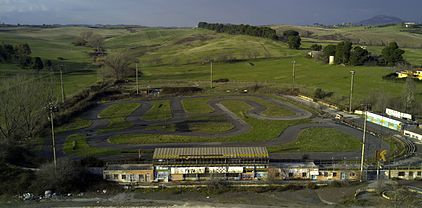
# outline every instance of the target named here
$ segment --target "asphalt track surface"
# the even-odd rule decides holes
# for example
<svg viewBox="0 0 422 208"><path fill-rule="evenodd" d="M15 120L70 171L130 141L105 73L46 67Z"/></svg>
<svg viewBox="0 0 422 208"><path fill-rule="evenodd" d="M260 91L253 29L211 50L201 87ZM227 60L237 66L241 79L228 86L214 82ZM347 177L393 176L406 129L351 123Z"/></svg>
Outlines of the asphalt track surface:
<svg viewBox="0 0 422 208"><path fill-rule="evenodd" d="M100 147L115 148L121 150L150 150L159 147L196 147L239 146L273 146L285 144L296 140L300 132L309 128L334 128L340 131L353 136L360 140L363 132L347 126L336 123L330 119L312 118L312 123L305 123L289 127L279 134L280 135L272 140L252 143L238 142L210 142L176 143L140 144L111 144L106 140L110 137L129 134L159 134L189 136L211 138L222 138L240 135L252 129L252 127L223 105L221 101L228 100L234 100L246 103L253 108L249 111L245 115L258 119L265 120L286 120L284 121L305 119L313 117L311 113L288 102L284 102L280 100L260 95L247 95L251 97L256 97L267 101L293 112L293 115L276 117L266 116L262 114L267 108L263 105L250 99L246 99L246 94L241 96L233 96L211 97L207 104L215 111L204 116L190 116L186 112L182 103L183 99L201 98L200 96L190 97L172 97L163 99L170 100L172 117L171 119L156 121L152 121L142 120L142 116L150 110L153 106L152 101L140 100L124 100L98 104L96 107L80 115L82 119L92 120L93 124L87 128L69 131L56 135L57 156L62 157L66 156L63 147L67 137L73 134L78 134L86 136L89 145L93 147ZM98 117L99 113L111 105L119 103L139 103L142 105L125 119L133 124L131 127L121 130L111 132L99 133L96 131L107 127L110 121ZM355 152L297 152L275 153L271 154L271 158L278 159L300 159L327 160L334 159L338 160L347 159L358 159L361 154L360 150ZM189 124L193 123L210 122L206 119L211 117L220 119L232 123L233 127L230 131L215 133L206 133L189 131ZM381 149L389 149L389 145L377 137L367 134L366 152L365 156L374 157L376 150ZM161 125L169 125L174 124L176 128L176 132L170 132L155 130L147 130L146 127ZM52 153L51 144L46 144L42 153L43 157L51 157ZM125 156L111 156L109 157L100 157L106 159L126 159ZM77 156L68 155L73 158L77 158Z"/></svg>

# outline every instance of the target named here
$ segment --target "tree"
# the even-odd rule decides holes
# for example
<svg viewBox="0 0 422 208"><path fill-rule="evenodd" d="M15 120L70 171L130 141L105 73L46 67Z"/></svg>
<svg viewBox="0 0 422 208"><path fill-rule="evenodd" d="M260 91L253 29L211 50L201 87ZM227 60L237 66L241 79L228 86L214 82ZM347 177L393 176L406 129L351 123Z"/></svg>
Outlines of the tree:
<svg viewBox="0 0 422 208"><path fill-rule="evenodd" d="M349 41L344 41L337 44L335 56L335 60L337 64L348 64L349 62L352 47L352 43Z"/></svg>
<svg viewBox="0 0 422 208"><path fill-rule="evenodd" d="M389 66L393 66L397 64L397 63L401 63L404 62L403 53L404 55L405 51L400 49L397 43L395 42L390 42L389 45L382 50L382 56L385 60L386 64Z"/></svg>
<svg viewBox="0 0 422 208"><path fill-rule="evenodd" d="M288 39L288 45L290 49L300 49L301 44L301 40L300 36L289 36Z"/></svg>
<svg viewBox="0 0 422 208"><path fill-rule="evenodd" d="M50 70L51 70L51 68L53 65L51 60L47 60L44 65Z"/></svg>
<svg viewBox="0 0 422 208"><path fill-rule="evenodd" d="M44 65L41 58L39 57L35 57L34 62L32 66L32 68L38 71L44 68Z"/></svg>
<svg viewBox="0 0 422 208"><path fill-rule="evenodd" d="M313 51L321 51L322 49L322 45L316 44L314 44L309 48Z"/></svg>
<svg viewBox="0 0 422 208"><path fill-rule="evenodd" d="M294 36L300 36L299 32L298 32L294 30L288 30L283 32L283 36L287 37Z"/></svg>
<svg viewBox="0 0 422 208"><path fill-rule="evenodd" d="M109 55L105 58L104 62L106 69L110 70L112 75L113 76L115 80L122 80L127 77L126 76L129 71L130 67L129 66L134 63L138 61L127 53L116 53L114 54Z"/></svg>
<svg viewBox="0 0 422 208"><path fill-rule="evenodd" d="M369 52L365 49L359 46L357 46L351 51L350 60L350 64L354 66L360 66L365 64L365 62L367 62L369 58Z"/></svg>
<svg viewBox="0 0 422 208"><path fill-rule="evenodd" d="M45 124L47 121L45 107L52 98L50 85L42 80L37 80L33 77L23 76L18 76L11 78L2 80L0 83L0 107L0 142L15 143L27 139L33 138Z"/></svg>
<svg viewBox="0 0 422 208"><path fill-rule="evenodd" d="M19 58L20 57L30 56L32 52L28 44L24 43L26 44L20 44L16 46L15 45L16 54Z"/></svg>
<svg viewBox="0 0 422 208"><path fill-rule="evenodd" d="M325 46L323 50L323 54L324 62L328 63L330 55L331 56L335 56L336 52L336 46L334 45L329 45Z"/></svg>
<svg viewBox="0 0 422 208"><path fill-rule="evenodd" d="M54 164L50 163L41 166L40 170L36 172L36 179L32 187L42 193L46 190L51 190L55 192L62 193L66 193L74 191L79 191L83 190L86 185L87 181L86 173L83 167L82 167L75 161L68 159L61 159L57 161L57 167L55 168Z"/></svg>
<svg viewBox="0 0 422 208"><path fill-rule="evenodd" d="M104 48L104 38L100 35L96 34L92 34L87 40L87 45L88 45L96 50L96 53L102 53Z"/></svg>
<svg viewBox="0 0 422 208"><path fill-rule="evenodd" d="M19 66L22 68L29 68L31 67L33 62L32 63L32 58L29 56L21 56L23 57L19 57Z"/></svg>

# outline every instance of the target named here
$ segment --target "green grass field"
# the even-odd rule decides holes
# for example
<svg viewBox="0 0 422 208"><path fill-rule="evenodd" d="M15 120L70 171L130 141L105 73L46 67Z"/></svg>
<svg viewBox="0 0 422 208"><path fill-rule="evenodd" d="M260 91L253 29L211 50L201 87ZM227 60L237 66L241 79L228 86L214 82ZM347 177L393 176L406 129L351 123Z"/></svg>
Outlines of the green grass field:
<svg viewBox="0 0 422 208"><path fill-rule="evenodd" d="M267 149L271 152L344 152L357 151L361 146L360 140L351 136L341 132L335 129L327 128L309 128L311 129L306 129L301 132L300 133L296 141L284 145L278 146L270 147Z"/></svg>
<svg viewBox="0 0 422 208"><path fill-rule="evenodd" d="M208 102L210 98L208 97L203 97L205 98L200 98L184 99L182 102L184 108L186 112L190 115L202 114L206 114L210 113L214 111L207 103Z"/></svg>
<svg viewBox="0 0 422 208"><path fill-rule="evenodd" d="M128 128L133 125L130 122L126 121L126 117L130 115L135 110L140 107L140 104L136 103L119 103L117 104L113 104L108 107L99 114L99 118L107 119L111 122L109 124L106 128L99 130L102 132L119 130L123 129Z"/></svg>
<svg viewBox="0 0 422 208"><path fill-rule="evenodd" d="M166 143L177 143L200 142L255 142L268 141L275 138L283 131L290 126L308 122L308 120L284 121L274 121L260 120L246 116L246 112L250 110L252 107L241 101L236 101L228 100L221 103L228 108L252 127L249 131L243 134L236 136L224 138L211 138L187 136L171 135L147 134L123 135L109 138L109 142L115 144L143 144ZM221 127L206 126L201 128L207 131L210 129L221 128ZM224 129L228 130L228 126Z"/></svg>
<svg viewBox="0 0 422 208"><path fill-rule="evenodd" d="M153 106L152 107L147 113L142 116L142 119L147 120L166 120L172 118L172 115L170 107L170 101L168 100L157 100L152 102Z"/></svg>
<svg viewBox="0 0 422 208"><path fill-rule="evenodd" d="M83 136L78 134L74 134L67 137L63 149L66 154L74 155L80 157L94 156L109 155L113 155L118 154L121 152L119 150L108 148L101 148L91 147L87 142L86 138Z"/></svg>
<svg viewBox="0 0 422 208"><path fill-rule="evenodd" d="M56 133L60 133L62 132L75 130L85 128L87 128L92 125L93 121L81 119L82 118L74 118L76 119L72 119L70 122L58 127L58 128L55 129Z"/></svg>

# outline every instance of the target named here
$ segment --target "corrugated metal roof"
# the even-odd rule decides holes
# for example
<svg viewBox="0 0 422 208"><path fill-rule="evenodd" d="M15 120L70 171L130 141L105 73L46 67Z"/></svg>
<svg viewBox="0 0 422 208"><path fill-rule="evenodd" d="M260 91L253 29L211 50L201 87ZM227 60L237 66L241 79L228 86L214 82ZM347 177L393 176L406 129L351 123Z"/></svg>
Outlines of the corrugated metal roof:
<svg viewBox="0 0 422 208"><path fill-rule="evenodd" d="M201 158L268 158L268 150L264 147L199 147L197 148L156 148L154 152L153 159L172 159Z"/></svg>

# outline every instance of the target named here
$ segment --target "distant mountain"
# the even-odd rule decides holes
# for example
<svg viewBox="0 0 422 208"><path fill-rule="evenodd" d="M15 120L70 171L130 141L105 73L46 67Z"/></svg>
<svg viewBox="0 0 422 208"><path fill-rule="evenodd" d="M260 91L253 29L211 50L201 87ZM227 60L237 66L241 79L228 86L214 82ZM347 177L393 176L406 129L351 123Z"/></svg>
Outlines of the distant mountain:
<svg viewBox="0 0 422 208"><path fill-rule="evenodd" d="M359 25L380 25L393 24L397 24L402 23L405 21L400 18L391 16L383 15L379 15L356 23L354 24Z"/></svg>

